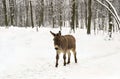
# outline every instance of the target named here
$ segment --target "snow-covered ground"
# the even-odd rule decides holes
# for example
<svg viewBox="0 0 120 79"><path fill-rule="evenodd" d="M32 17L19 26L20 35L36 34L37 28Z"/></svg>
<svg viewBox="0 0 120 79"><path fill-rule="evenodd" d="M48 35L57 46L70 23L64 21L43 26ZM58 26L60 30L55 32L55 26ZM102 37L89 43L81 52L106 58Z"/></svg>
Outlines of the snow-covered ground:
<svg viewBox="0 0 120 79"><path fill-rule="evenodd" d="M73 55L72 55L70 64L66 66L63 66L63 59L61 54L58 68L55 68L55 53L56 55L53 45L53 38L49 31L58 32L59 29L45 28L40 28L38 32L36 32L36 29L28 28L22 28L12 27L7 29L2 27L1 29L0 27L0 79L120 79L120 33L116 33L112 36L115 37L111 40L105 40L107 39L106 35L104 35L101 33L97 36L93 34L88 36L85 30L77 30L75 34L71 34L76 37L77 43L77 52L78 64L74 63ZM65 28L62 30L62 34L69 34L69 29Z"/></svg>

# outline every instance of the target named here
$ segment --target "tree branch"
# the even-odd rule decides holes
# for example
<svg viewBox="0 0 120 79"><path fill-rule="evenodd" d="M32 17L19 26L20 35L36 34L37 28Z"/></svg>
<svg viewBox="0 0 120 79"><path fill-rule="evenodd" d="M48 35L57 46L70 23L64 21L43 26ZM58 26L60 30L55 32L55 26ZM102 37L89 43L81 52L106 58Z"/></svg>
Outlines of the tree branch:
<svg viewBox="0 0 120 79"><path fill-rule="evenodd" d="M117 12L114 7L110 2L111 1L105 0L111 7L113 9L114 13L116 16L119 22L120 22L120 18Z"/></svg>
<svg viewBox="0 0 120 79"><path fill-rule="evenodd" d="M115 15L117 14L115 13L106 5L100 1L99 0L95 0L102 5L112 14L116 21L118 25L119 30L120 28L119 26L120 24L119 16ZM112 5L111 3L110 7ZM115 8L114 7L114 9L115 9Z"/></svg>

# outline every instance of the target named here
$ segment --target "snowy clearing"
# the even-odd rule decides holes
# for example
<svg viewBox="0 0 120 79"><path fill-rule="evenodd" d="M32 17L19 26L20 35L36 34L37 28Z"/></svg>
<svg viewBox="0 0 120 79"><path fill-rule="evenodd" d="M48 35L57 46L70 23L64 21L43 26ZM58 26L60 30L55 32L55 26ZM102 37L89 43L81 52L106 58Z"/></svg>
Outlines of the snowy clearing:
<svg viewBox="0 0 120 79"><path fill-rule="evenodd" d="M45 28L39 28L39 32L36 32L36 29L28 28L24 28L12 27L8 29L1 27L0 30L0 79L120 79L120 34L116 33L112 36L115 37L111 40L106 40L106 36L101 33L98 35L86 35L86 31L84 30L77 30L75 34L71 34L76 37L77 43L77 52L78 64L74 63L73 55L72 55L70 64L66 66L63 66L63 61L62 54L60 57L59 64L58 68L55 68L55 55L56 53L53 46L53 38L49 31L58 32L59 29ZM62 34L69 34L69 29L65 27L62 31Z"/></svg>

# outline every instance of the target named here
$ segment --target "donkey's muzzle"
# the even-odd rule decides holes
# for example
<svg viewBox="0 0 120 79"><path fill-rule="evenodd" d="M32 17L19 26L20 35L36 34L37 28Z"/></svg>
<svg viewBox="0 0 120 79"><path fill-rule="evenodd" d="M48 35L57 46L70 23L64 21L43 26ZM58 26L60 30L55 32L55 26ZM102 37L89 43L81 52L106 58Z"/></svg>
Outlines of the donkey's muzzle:
<svg viewBox="0 0 120 79"><path fill-rule="evenodd" d="M58 48L55 48L55 50L58 50Z"/></svg>
<svg viewBox="0 0 120 79"><path fill-rule="evenodd" d="M55 47L55 50L58 50L59 46L58 48L58 45L53 46Z"/></svg>

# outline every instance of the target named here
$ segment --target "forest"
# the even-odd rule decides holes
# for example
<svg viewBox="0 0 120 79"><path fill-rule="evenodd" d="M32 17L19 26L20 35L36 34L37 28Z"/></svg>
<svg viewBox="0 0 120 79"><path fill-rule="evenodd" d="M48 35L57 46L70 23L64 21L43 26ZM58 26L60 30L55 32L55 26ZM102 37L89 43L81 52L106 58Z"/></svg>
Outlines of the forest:
<svg viewBox="0 0 120 79"><path fill-rule="evenodd" d="M95 32L99 30L108 31L113 31L111 32L118 31L119 29L120 20L119 22L120 10L120 1L118 0L0 0L0 26L3 27L17 26L18 27L33 27L31 28L38 27L47 27L58 28L62 29L62 27L68 27L75 32L76 27L77 28L79 28L84 29L82 28L88 29L87 32L89 35L92 28Z"/></svg>

